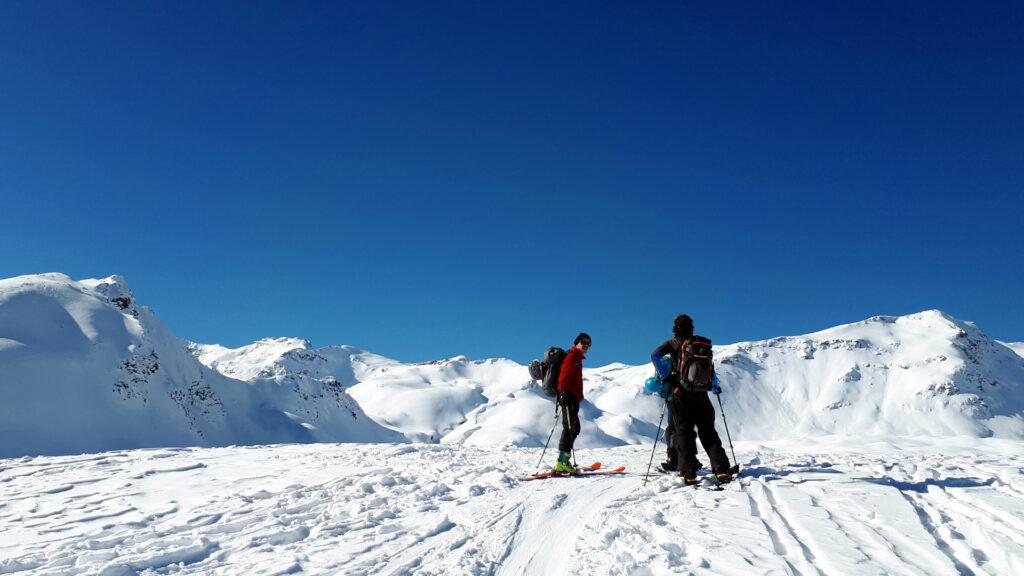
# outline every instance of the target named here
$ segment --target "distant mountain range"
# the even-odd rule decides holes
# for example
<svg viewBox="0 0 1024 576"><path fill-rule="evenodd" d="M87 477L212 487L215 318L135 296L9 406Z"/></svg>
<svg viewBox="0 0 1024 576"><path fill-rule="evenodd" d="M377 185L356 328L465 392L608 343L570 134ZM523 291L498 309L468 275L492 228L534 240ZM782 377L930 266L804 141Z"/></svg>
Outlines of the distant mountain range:
<svg viewBox="0 0 1024 576"><path fill-rule="evenodd" d="M42 454L62 454L157 446L214 446L290 442L378 442L409 441L480 445L542 446L554 423L554 403L531 381L524 365L505 359L471 360L461 357L420 364L405 364L348 346L316 347L298 338L267 338L237 349L186 342L172 335L150 310L140 306L121 277L75 281L59 273L0 279L0 457ZM862 436L895 435L1024 437L1024 344L995 342L974 325L933 310L901 317L881 316L807 335L716 346L716 367L725 390L721 397L733 438L758 439L827 435ZM651 367L614 364L585 370L584 427L578 446L609 446L653 441L663 402L642 390Z"/></svg>

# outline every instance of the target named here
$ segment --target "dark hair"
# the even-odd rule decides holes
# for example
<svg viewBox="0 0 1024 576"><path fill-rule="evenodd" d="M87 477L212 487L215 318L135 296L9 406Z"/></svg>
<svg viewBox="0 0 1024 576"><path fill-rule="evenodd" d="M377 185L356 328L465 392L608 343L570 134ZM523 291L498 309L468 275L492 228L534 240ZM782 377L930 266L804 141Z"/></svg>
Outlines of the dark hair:
<svg viewBox="0 0 1024 576"><path fill-rule="evenodd" d="M591 338L586 332L582 332L574 339L573 344L574 346L578 344L582 341L585 340L589 342L593 342Z"/></svg>
<svg viewBox="0 0 1024 576"><path fill-rule="evenodd" d="M672 330L674 336L681 338L688 338L693 336L694 329L692 320L687 314L681 314L675 318Z"/></svg>

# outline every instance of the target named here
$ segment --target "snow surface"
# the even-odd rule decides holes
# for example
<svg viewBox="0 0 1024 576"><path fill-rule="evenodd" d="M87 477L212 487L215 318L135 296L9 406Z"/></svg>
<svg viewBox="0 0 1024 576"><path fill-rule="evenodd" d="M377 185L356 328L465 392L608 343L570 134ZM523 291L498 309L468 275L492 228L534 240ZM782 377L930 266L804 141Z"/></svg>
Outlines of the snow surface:
<svg viewBox="0 0 1024 576"><path fill-rule="evenodd" d="M1024 454L1021 441L965 438L876 439L832 437L817 441L738 442L736 446L745 475L721 492L682 486L678 477L658 475L647 485L641 476L651 452L638 446L578 451L578 459L628 467L626 475L520 482L518 476L534 469L541 449L508 446L491 448L430 444L328 444L118 451L91 455L0 460L0 574L93 575L152 574L428 574L445 575L652 574L824 574L847 575L1024 574Z"/></svg>
<svg viewBox="0 0 1024 576"><path fill-rule="evenodd" d="M724 388L716 426L724 433L723 407L744 476L721 492L683 487L676 476L642 480L660 424L662 402L641 389L651 367L619 364L587 368L578 461L627 466L626 475L522 482L519 477L551 465L555 453L540 454L554 423L553 404L529 378L525 367L508 359L451 359L408 365L348 346L317 347L299 338L268 338L237 349L186 342L172 335L148 308L139 307L122 277L77 281L57 273L0 280L0 574L641 574L1024 574L1024 359L1021 344L995 342L976 326L934 310L901 317L879 317L806 335L715 346L716 364ZM664 456L663 442L654 453L656 463Z"/></svg>

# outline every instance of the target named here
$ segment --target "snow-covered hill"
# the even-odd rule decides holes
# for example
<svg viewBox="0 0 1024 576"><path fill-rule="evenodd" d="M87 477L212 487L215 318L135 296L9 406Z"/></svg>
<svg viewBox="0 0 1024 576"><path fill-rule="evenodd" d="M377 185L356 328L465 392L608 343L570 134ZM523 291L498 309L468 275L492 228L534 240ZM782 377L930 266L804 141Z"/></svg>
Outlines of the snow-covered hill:
<svg viewBox="0 0 1024 576"><path fill-rule="evenodd" d="M64 454L139 447L248 444L325 441L372 441L401 439L397 435L369 420L340 384L294 382L286 385L264 380L236 381L204 366L191 355L184 342L172 335L150 310L138 306L131 291L120 277L76 282L61 274L44 274L0 280L0 457L45 454Z"/></svg>
<svg viewBox="0 0 1024 576"><path fill-rule="evenodd" d="M988 336L972 323L957 320L935 310L901 317L877 317L804 336L725 346L715 350L720 374L734 393L730 401L743 419L737 425L747 437L771 438L789 435L841 434L850 435L878 434L999 436L1024 439L1024 359Z"/></svg>
<svg viewBox="0 0 1024 576"><path fill-rule="evenodd" d="M901 317L879 317L807 335L715 347L716 361L725 392L721 397L731 430L737 437L759 439L828 435L958 435L1024 438L1024 359L968 322L961 322L935 310ZM260 371L275 378L332 377L344 382L368 415L383 425L400 431L412 440L485 446L507 443L523 446L543 446L554 422L553 403L530 381L525 367L507 359L474 361L460 357L423 364L403 364L343 347L313 349L305 340L267 340L236 350L196 346L202 361L235 377L248 378ZM661 400L643 392L642 383L653 371L647 366L612 365L585 369L585 405L580 446L615 446L653 441L661 412Z"/></svg>
<svg viewBox="0 0 1024 576"><path fill-rule="evenodd" d="M0 456L75 453L137 447L339 441L420 441L485 447L506 444L527 447L543 446L554 424L554 405L529 378L525 366L506 359L470 360L463 357L418 364L405 364L348 346L316 347L298 338L265 339L237 349L186 343L169 333L150 310L139 307L124 281L118 277L77 282L57 273L0 280ZM726 392L721 397L733 437L758 440L826 435L956 435L1024 438L1024 359L974 326L934 310L902 317L879 317L807 335L715 347L718 370ZM585 370L585 390L580 447L606 447L650 443L657 433L662 402L641 389L651 367L614 364ZM663 335L652 335L652 349Z"/></svg>

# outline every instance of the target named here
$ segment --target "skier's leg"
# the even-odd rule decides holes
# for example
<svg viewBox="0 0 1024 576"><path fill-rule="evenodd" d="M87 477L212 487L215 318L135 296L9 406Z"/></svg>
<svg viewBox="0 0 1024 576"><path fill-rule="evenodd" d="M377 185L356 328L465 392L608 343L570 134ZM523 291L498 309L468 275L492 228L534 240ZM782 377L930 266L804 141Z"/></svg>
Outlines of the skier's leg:
<svg viewBox="0 0 1024 576"><path fill-rule="evenodd" d="M715 428L715 412L709 397L706 393L697 393L694 399L695 417L698 433L702 447L709 457L712 471L716 473L728 472L730 464L720 437Z"/></svg>
<svg viewBox="0 0 1024 576"><path fill-rule="evenodd" d="M673 414L675 433L673 442L677 452L677 463L678 469L683 476L691 477L695 476L696 460L696 441L695 426L688 403L688 398L676 398L672 404L674 410Z"/></svg>
<svg viewBox="0 0 1024 576"><path fill-rule="evenodd" d="M558 447L560 454L572 450L574 437L572 434L571 418L570 413L570 406L563 406L561 422L562 430L559 441Z"/></svg>
<svg viewBox="0 0 1024 576"><path fill-rule="evenodd" d="M581 423L579 417L579 412L580 406L577 402L570 405L571 414L572 436L572 445L574 445L576 439L580 433L581 429Z"/></svg>
<svg viewBox="0 0 1024 576"><path fill-rule="evenodd" d="M667 423L665 432L667 455L667 460L663 467L668 470L678 470L678 456L674 442L675 428L671 410L667 410Z"/></svg>

